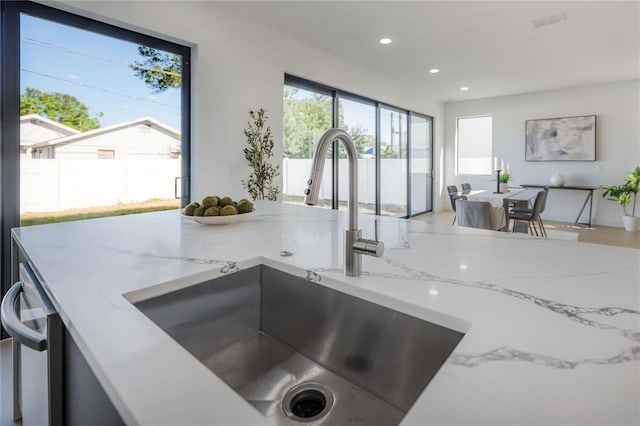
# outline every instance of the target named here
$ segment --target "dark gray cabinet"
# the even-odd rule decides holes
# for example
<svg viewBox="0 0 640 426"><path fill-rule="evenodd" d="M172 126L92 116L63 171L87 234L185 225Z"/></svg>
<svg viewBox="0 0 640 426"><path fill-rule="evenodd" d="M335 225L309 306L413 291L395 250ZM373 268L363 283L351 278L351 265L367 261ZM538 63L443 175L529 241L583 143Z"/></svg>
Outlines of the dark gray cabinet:
<svg viewBox="0 0 640 426"><path fill-rule="evenodd" d="M13 338L14 420L22 419L22 425L81 426L124 425L122 419L102 387L70 333L64 326L54 306L47 295L46 284L39 274L37 268L23 251L14 235L12 250L12 285L2 302L2 324Z"/></svg>

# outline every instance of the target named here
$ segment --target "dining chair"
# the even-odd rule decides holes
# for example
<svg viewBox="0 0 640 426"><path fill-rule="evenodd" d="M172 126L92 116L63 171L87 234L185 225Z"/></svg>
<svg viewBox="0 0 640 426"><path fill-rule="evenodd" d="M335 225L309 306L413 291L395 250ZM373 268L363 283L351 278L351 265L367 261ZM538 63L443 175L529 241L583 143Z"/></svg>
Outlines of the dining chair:
<svg viewBox="0 0 640 426"><path fill-rule="evenodd" d="M549 191L550 187L547 186L543 188L544 195L542 201L541 200L540 214L538 215L537 222L541 230L541 233L546 239L547 235L541 215L545 210ZM511 212L518 213L531 213L534 208L515 206L511 210Z"/></svg>
<svg viewBox="0 0 640 426"><path fill-rule="evenodd" d="M469 227L492 230L498 230L502 228L504 216L504 209L501 207L497 209L493 207L491 203L486 201L476 201L461 199L456 199L457 208L458 226Z"/></svg>
<svg viewBox="0 0 640 426"><path fill-rule="evenodd" d="M452 225L455 224L456 220L456 202L455 204L456 199L461 198L458 194L457 196L458 190L456 185L448 185L447 188L448 193L453 211L454 211L454 218L452 224Z"/></svg>
<svg viewBox="0 0 640 426"><path fill-rule="evenodd" d="M513 223L512 232L516 232L519 221L527 221L529 233L533 236L535 231L535 236L540 236L544 236L546 239L546 232L542 233L542 227L539 235L537 230L536 223L539 219L543 203L546 197L547 191L542 190L537 194L532 208L527 211L519 211L519 212L511 210L508 214L509 223L513 219Z"/></svg>
<svg viewBox="0 0 640 426"><path fill-rule="evenodd" d="M471 185L468 183L462 183L461 185L463 193L465 191L471 191Z"/></svg>

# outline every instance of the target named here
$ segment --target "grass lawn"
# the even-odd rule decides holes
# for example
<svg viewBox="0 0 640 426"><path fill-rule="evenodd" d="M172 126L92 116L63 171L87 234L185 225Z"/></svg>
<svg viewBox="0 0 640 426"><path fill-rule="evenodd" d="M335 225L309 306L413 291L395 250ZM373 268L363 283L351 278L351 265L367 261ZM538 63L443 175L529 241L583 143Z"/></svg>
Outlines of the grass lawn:
<svg viewBox="0 0 640 426"><path fill-rule="evenodd" d="M164 210L177 209L180 207L180 200L149 200L140 203L120 204L113 206L107 206L73 209L57 212L28 212L21 215L21 226L27 226L70 221L113 216L141 213Z"/></svg>

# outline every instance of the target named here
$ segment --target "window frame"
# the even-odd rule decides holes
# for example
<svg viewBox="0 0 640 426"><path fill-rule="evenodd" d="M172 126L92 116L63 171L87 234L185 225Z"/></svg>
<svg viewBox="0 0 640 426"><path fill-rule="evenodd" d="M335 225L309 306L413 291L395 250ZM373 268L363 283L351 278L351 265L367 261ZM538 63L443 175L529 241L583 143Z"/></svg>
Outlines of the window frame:
<svg viewBox="0 0 640 426"><path fill-rule="evenodd" d="M191 152L191 47L160 39L154 36L145 34L30 1L2 1L0 5L1 24L0 51L0 121L2 125L0 129L0 240L2 256L0 260L0 296L4 296L10 285L11 267L11 228L20 226L20 150L19 146L20 58L20 15L25 14L83 30L159 49L169 53L179 54L182 58L181 123L181 206L185 206L190 200ZM3 327L1 338L8 337Z"/></svg>

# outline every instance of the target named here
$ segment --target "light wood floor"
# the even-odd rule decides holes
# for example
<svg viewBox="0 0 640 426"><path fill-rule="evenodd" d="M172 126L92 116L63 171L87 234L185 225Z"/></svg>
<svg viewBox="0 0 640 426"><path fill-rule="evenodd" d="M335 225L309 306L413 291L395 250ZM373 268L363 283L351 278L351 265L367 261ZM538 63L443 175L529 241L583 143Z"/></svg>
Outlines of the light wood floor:
<svg viewBox="0 0 640 426"><path fill-rule="evenodd" d="M591 243L640 249L640 232L628 232L621 228L610 227L594 225L590 228L569 223L544 221L546 229L567 232L577 233L579 242ZM445 211L446 212L429 213L411 218L414 220L423 220L432 223L442 223L451 224L454 216L453 212Z"/></svg>

